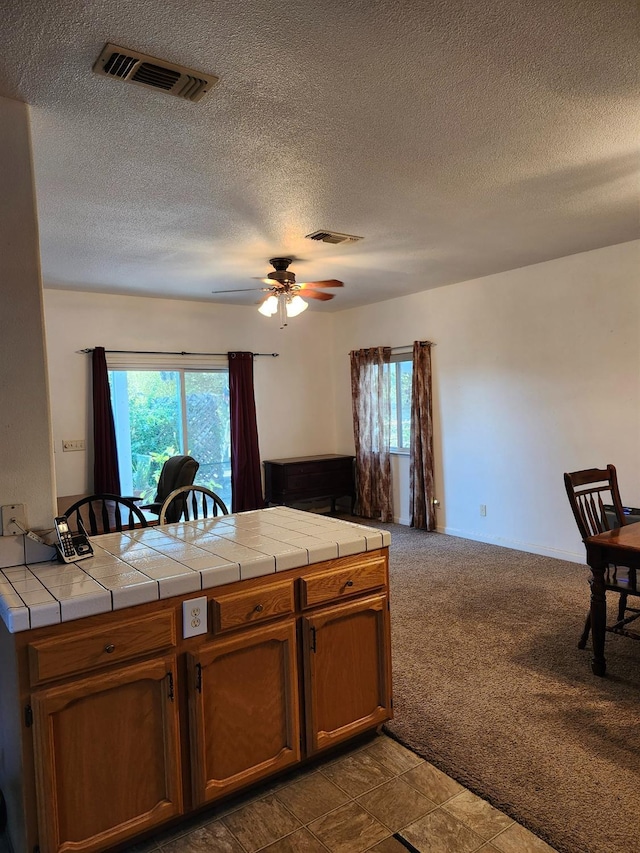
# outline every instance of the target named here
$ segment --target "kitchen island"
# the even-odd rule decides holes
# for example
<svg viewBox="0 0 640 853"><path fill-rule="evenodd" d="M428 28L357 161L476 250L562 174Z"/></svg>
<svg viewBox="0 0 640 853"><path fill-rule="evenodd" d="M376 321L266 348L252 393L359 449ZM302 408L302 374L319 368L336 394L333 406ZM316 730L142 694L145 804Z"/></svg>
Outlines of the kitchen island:
<svg viewBox="0 0 640 853"><path fill-rule="evenodd" d="M388 570L388 532L283 507L267 509L92 538L95 555L76 564L42 563L0 571L0 785L7 804L9 834L16 853L109 850L310 758L391 718Z"/></svg>

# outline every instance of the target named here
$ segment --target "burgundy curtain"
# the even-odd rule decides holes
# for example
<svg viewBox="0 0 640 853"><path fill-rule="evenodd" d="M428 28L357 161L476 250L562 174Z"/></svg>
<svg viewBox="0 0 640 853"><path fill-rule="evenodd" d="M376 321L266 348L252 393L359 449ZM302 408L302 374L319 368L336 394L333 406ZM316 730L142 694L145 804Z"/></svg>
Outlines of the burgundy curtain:
<svg viewBox="0 0 640 853"><path fill-rule="evenodd" d="M433 441L432 396L431 343L424 341L415 341L413 347L413 366L411 412L410 455L410 492L411 526L427 530L434 530L436 526L436 515L434 503L434 464Z"/></svg>
<svg viewBox="0 0 640 853"><path fill-rule="evenodd" d="M94 493L99 494L106 493L120 495L121 491L115 430L108 377L105 351L103 347L97 347L93 349L92 362L93 384L94 458Z"/></svg>
<svg viewBox="0 0 640 853"><path fill-rule="evenodd" d="M353 421L356 458L356 514L368 518L374 518L384 522L393 520L390 453L390 357L391 351L388 346L350 352Z"/></svg>
<svg viewBox="0 0 640 853"><path fill-rule="evenodd" d="M237 512L262 508L264 504L262 490L253 376L253 354L249 352L229 352L230 427L231 439L231 464L232 512Z"/></svg>

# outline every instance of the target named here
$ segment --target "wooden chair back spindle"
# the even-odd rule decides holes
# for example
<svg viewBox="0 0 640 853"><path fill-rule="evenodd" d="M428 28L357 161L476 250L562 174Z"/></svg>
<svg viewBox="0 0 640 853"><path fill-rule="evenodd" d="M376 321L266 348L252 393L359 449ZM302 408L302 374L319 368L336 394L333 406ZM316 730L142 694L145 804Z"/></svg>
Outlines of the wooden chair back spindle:
<svg viewBox="0 0 640 853"><path fill-rule="evenodd" d="M65 513L72 529L80 530L82 525L90 535L97 535L103 533L119 532L136 527L147 527L148 523L142 511L129 499L121 496L110 494L94 494L81 499L68 508ZM126 514L123 517L123 508Z"/></svg>
<svg viewBox="0 0 640 853"><path fill-rule="evenodd" d="M624 511L620 497L615 466L609 464L606 469L592 469L564 474L565 487L574 516L583 540L590 536L612 529L605 508L604 494L609 496L608 504L613 507L613 511L618 527L624 526L625 522Z"/></svg>
<svg viewBox="0 0 640 853"><path fill-rule="evenodd" d="M160 511L159 518L160 524L194 520L201 518L215 517L221 514L225 515L229 514L226 505L216 493L204 487L193 485L179 488L173 491L165 500Z"/></svg>

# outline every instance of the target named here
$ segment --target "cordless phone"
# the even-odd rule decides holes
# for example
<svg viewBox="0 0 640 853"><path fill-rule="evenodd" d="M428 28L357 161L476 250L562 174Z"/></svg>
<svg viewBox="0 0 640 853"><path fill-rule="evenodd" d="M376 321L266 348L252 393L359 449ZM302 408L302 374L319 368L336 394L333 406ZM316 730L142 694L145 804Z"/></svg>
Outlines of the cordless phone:
<svg viewBox="0 0 640 853"><path fill-rule="evenodd" d="M93 550L87 537L84 533L72 534L69 528L68 522L65 516L54 518L54 524L58 539L58 553L63 562L69 563L84 559L93 555Z"/></svg>

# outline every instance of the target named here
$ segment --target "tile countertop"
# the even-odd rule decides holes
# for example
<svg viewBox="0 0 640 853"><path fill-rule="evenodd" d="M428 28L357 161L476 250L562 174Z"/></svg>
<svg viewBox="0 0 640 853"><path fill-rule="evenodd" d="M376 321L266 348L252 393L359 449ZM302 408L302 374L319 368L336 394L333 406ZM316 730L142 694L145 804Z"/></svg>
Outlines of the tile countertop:
<svg viewBox="0 0 640 853"><path fill-rule="evenodd" d="M94 556L75 563L37 563L6 568L0 571L0 615L11 633L58 623L259 576L376 549L390 544L390 534L386 531L286 507L274 507L261 510L92 537Z"/></svg>

